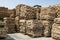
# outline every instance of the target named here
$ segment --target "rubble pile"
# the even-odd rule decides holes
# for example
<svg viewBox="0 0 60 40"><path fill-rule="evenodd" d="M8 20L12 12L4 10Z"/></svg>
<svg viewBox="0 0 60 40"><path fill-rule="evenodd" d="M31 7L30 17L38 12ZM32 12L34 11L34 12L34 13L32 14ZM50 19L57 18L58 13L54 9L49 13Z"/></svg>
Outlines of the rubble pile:
<svg viewBox="0 0 60 40"><path fill-rule="evenodd" d="M19 28L20 30L19 29L20 32L25 34L26 32L26 20L21 19L20 21L19 19Z"/></svg>
<svg viewBox="0 0 60 40"><path fill-rule="evenodd" d="M43 36L43 31L44 29L42 24L40 20L26 20L26 33L29 35L31 35L31 37L38 37L41 36L39 37Z"/></svg>
<svg viewBox="0 0 60 40"><path fill-rule="evenodd" d="M3 30L6 30L7 33L15 33L18 32L18 33L23 33L24 34L30 35L31 37L39 37L40 36L41 37L41 36L45 36L45 37L51 37L56 39L60 39L60 33L59 32L60 32L60 5L53 5L53 6L42 7L38 5L35 5L32 7L24 4L17 5L16 8L13 9L9 9L4 7L0 7L0 21L4 21L5 24L4 24L4 27L3 28L5 27L6 29L2 29L1 27L0 29L2 29L2 32ZM4 31L4 33L2 33L3 34L5 33L6 34L5 31ZM1 33L1 30L0 30ZM4 18L4 19L3 19ZM1 22L0 22L1 23ZM2 25L2 24L1 24Z"/></svg>
<svg viewBox="0 0 60 40"><path fill-rule="evenodd" d="M40 5L36 5L32 6L36 9L36 17L39 21L40 19L41 7Z"/></svg>
<svg viewBox="0 0 60 40"><path fill-rule="evenodd" d="M43 7L41 8L40 19L41 19L45 30L44 31L44 36L49 37L47 36L51 36L51 31L52 27L51 29L53 23L55 22L53 21L55 17L56 19L57 15L56 14L58 13L54 12L54 11L58 10L56 8L52 6L47 6L49 7ZM53 10L53 11L52 12L52 10Z"/></svg>
<svg viewBox="0 0 60 40"><path fill-rule="evenodd" d="M19 18L22 19L35 19L36 17L36 9L33 7L28 6L23 4L19 4L21 5L16 6L16 15L19 15Z"/></svg>
<svg viewBox="0 0 60 40"><path fill-rule="evenodd" d="M58 9L57 16L58 17L54 19L54 24L52 26L52 35L51 33L52 37L53 38L57 40L60 40L60 5L55 5Z"/></svg>
<svg viewBox="0 0 60 40"><path fill-rule="evenodd" d="M7 27L3 26L6 24L2 21L0 21L0 38L6 38L7 36Z"/></svg>
<svg viewBox="0 0 60 40"><path fill-rule="evenodd" d="M9 9L8 12L10 16L9 17L15 18L16 14L16 9Z"/></svg>
<svg viewBox="0 0 60 40"><path fill-rule="evenodd" d="M52 26L52 34L51 34L53 38L58 39L60 39L60 32L59 34L60 30L60 18L55 18L54 20L54 24Z"/></svg>
<svg viewBox="0 0 60 40"><path fill-rule="evenodd" d="M7 27L7 33L14 33L15 31L15 19L14 18L10 18L6 17L5 19L4 17L4 21L5 25L3 26Z"/></svg>

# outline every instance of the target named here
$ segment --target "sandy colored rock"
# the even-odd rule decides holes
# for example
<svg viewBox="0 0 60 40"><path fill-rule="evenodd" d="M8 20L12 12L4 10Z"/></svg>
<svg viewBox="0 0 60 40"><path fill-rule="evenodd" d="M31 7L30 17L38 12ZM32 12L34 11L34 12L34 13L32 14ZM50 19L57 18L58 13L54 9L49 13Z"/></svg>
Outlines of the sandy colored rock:
<svg viewBox="0 0 60 40"><path fill-rule="evenodd" d="M54 23L60 23L60 18L55 18L54 21Z"/></svg>
<svg viewBox="0 0 60 40"><path fill-rule="evenodd" d="M41 7L40 5L35 5L32 7L36 8L37 13L36 14L36 18L39 19L40 19Z"/></svg>
<svg viewBox="0 0 60 40"><path fill-rule="evenodd" d="M49 20L52 18L48 15L40 15L40 19L45 20L43 19Z"/></svg>
<svg viewBox="0 0 60 40"><path fill-rule="evenodd" d="M10 18L6 17L5 19L4 17L4 21L5 25L4 26L8 28L8 33L12 33L16 32L15 29L15 19L14 18Z"/></svg>
<svg viewBox="0 0 60 40"><path fill-rule="evenodd" d="M20 17L20 19L35 19L36 17L36 9L33 7L22 4L17 6L16 7L16 15L19 15Z"/></svg>
<svg viewBox="0 0 60 40"><path fill-rule="evenodd" d="M26 20L27 28L26 29L27 31L26 32L27 34L33 36L31 37L36 37L43 36L43 30L44 28L40 20Z"/></svg>
<svg viewBox="0 0 60 40"><path fill-rule="evenodd" d="M7 36L7 27L3 26L6 24L2 21L0 21L0 38L6 38Z"/></svg>
<svg viewBox="0 0 60 40"><path fill-rule="evenodd" d="M50 21L46 20L42 20L42 22L44 29L44 36L49 37L51 36L51 31L52 23Z"/></svg>
<svg viewBox="0 0 60 40"><path fill-rule="evenodd" d="M21 33L25 33L26 31L26 20L22 19L20 20L19 21L19 28Z"/></svg>
<svg viewBox="0 0 60 40"><path fill-rule="evenodd" d="M52 25L52 34L51 34L53 38L60 40L60 24L53 23L55 24Z"/></svg>
<svg viewBox="0 0 60 40"><path fill-rule="evenodd" d="M16 14L16 9L8 9L8 13L11 15L9 17L15 18Z"/></svg>

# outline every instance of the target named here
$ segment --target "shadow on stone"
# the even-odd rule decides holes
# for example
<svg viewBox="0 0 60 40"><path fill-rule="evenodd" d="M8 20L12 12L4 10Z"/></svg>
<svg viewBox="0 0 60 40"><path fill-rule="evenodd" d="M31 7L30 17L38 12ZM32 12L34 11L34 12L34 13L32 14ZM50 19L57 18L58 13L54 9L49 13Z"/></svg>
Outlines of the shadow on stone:
<svg viewBox="0 0 60 40"><path fill-rule="evenodd" d="M0 38L0 40L16 40L14 39L8 35L6 38Z"/></svg>

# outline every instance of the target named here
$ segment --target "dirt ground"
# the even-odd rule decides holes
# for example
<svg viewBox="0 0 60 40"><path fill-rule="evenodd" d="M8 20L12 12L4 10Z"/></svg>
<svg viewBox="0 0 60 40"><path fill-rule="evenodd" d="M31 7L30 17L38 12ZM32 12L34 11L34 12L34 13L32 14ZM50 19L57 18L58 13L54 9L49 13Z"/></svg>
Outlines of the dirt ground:
<svg viewBox="0 0 60 40"><path fill-rule="evenodd" d="M8 37L5 39L0 39L1 40L56 40L50 37L42 37L36 38L32 38L27 35L25 35L21 33L16 33L12 34L8 34Z"/></svg>

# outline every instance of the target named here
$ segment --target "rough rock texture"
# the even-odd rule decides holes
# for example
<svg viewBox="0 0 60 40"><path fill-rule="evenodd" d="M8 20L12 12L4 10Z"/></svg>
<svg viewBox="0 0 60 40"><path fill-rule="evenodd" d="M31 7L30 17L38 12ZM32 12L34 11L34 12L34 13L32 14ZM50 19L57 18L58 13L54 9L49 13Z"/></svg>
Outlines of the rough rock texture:
<svg viewBox="0 0 60 40"><path fill-rule="evenodd" d="M20 19L35 19L36 17L36 9L33 7L28 6L23 4L16 6L16 15L19 15L20 17Z"/></svg>
<svg viewBox="0 0 60 40"><path fill-rule="evenodd" d="M15 29L15 19L14 18L10 18L6 17L8 18L4 18L5 25L4 26L8 28L8 33L12 33L16 32Z"/></svg>
<svg viewBox="0 0 60 40"><path fill-rule="evenodd" d="M26 28L27 31L26 32L27 34L32 36L33 37L43 36L43 30L44 28L40 20L26 20L27 27Z"/></svg>
<svg viewBox="0 0 60 40"><path fill-rule="evenodd" d="M46 20L42 20L42 22L44 29L44 36L49 37L51 36L51 26L52 26L51 22Z"/></svg>
<svg viewBox="0 0 60 40"><path fill-rule="evenodd" d="M26 29L26 20L19 20L19 24L20 32L25 33Z"/></svg>

